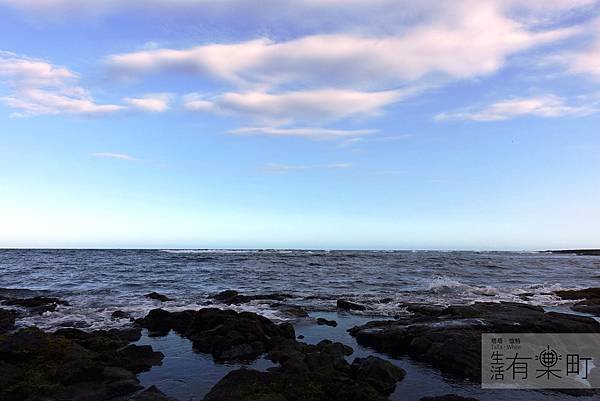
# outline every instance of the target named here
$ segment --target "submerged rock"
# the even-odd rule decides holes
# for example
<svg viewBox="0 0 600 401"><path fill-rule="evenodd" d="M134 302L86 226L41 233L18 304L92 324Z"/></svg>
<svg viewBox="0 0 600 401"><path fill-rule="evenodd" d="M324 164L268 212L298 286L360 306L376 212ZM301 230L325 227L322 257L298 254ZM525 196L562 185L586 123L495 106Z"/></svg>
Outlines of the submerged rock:
<svg viewBox="0 0 600 401"><path fill-rule="evenodd" d="M68 302L54 297L37 296L32 298L25 298L9 299L5 301L5 305L15 306L19 306L24 307L29 309L35 313L42 314L49 311L54 311L59 305L68 306L69 304Z"/></svg>
<svg viewBox="0 0 600 401"><path fill-rule="evenodd" d="M336 327L337 326L337 322L334 320L330 320L320 317L318 318L317 319L317 324L320 325L327 325L332 327Z"/></svg>
<svg viewBox="0 0 600 401"><path fill-rule="evenodd" d="M405 374L402 369L377 357L370 357L365 359L357 358L350 365L344 358L352 353L351 347L325 340L316 345L310 345L287 339L280 341L268 355L269 359L280 363L279 367L273 368L266 372L261 372L248 369L239 369L231 372L215 385L205 397L203 401L245 401L249 400L274 401L383 401L394 389L397 381L402 380Z"/></svg>
<svg viewBox="0 0 600 401"><path fill-rule="evenodd" d="M341 299L337 300L337 309L346 310L348 311L351 310L363 311L367 309L367 307L350 301L342 300L344 299Z"/></svg>
<svg viewBox="0 0 600 401"><path fill-rule="evenodd" d="M151 347L139 347L135 345L127 345L134 336L128 331L123 332L116 330L87 333L76 329L63 329L53 333L47 333L33 327L0 337L0 401L39 401L53 399L66 399L74 401L102 401L129 394L142 388L134 374L149 369L154 365L160 364L163 357L162 353L152 351Z"/></svg>
<svg viewBox="0 0 600 401"><path fill-rule="evenodd" d="M168 297L162 294L156 292L152 292L145 295L143 295L147 298L160 301L160 302L164 302L171 301L171 298Z"/></svg>
<svg viewBox="0 0 600 401"><path fill-rule="evenodd" d="M16 318L16 314L13 310L0 309L0 333L6 332L11 330L14 329L15 322Z"/></svg>
<svg viewBox="0 0 600 401"><path fill-rule="evenodd" d="M296 338L293 326L288 323L276 324L264 317L250 312L243 312L239 313L231 310L223 310L212 308L207 308L196 311L168 312L161 309L152 310L145 318L136 321L139 326L149 329L151 335L166 335L171 329L192 341L195 350L206 353L210 353L217 360L227 360L252 359L271 349L275 340L279 338Z"/></svg>
<svg viewBox="0 0 600 401"><path fill-rule="evenodd" d="M600 333L600 323L591 318L553 312L545 312L541 307L514 303L478 303L471 305L453 306L437 310L427 307L411 306L413 316L391 321L377 321L349 329L350 334L354 336L359 344L394 356L408 355L418 360L427 362L444 371L458 376L479 380L481 364L481 334L486 332L497 333L525 332L540 333Z"/></svg>

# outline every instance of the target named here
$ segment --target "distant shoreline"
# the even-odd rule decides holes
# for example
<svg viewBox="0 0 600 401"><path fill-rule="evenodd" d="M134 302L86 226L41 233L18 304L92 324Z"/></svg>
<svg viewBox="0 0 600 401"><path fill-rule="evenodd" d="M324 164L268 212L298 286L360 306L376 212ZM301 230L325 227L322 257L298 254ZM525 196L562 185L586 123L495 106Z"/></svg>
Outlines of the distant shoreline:
<svg viewBox="0 0 600 401"><path fill-rule="evenodd" d="M549 250L545 251L546 253L559 254L577 255L584 256L600 256L600 249L572 249L570 250Z"/></svg>

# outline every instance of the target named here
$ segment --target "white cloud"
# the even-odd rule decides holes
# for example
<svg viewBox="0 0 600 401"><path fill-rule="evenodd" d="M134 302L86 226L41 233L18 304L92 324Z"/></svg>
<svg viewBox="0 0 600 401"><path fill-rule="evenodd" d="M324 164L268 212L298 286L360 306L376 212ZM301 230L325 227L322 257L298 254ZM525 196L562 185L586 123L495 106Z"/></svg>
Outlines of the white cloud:
<svg viewBox="0 0 600 401"><path fill-rule="evenodd" d="M462 119L485 122L506 120L517 117L526 116L533 116L545 118L568 116L581 116L590 114L596 112L597 108L594 104L574 105L569 105L565 99L551 94L536 97L522 98L516 98L499 101L487 106L479 108L447 113L441 113L435 116L436 120L440 121L454 119Z"/></svg>
<svg viewBox="0 0 600 401"><path fill-rule="evenodd" d="M400 99L404 94L399 91L365 92L349 90L323 89L321 90L286 92L273 94L262 92L244 92L238 93L228 92L211 99L204 98L198 94L190 94L184 98L184 107L191 111L212 112L242 115L258 121L286 123L287 124L300 121L321 121L336 120L351 117L372 116L380 113L383 107Z"/></svg>
<svg viewBox="0 0 600 401"><path fill-rule="evenodd" d="M334 170L347 169L352 167L352 163L338 163L319 165L292 165L273 163L271 163L264 166L263 170L270 173L280 173L295 172L311 170Z"/></svg>
<svg viewBox="0 0 600 401"><path fill-rule="evenodd" d="M9 94L0 96L0 102L15 110L15 116L29 116L47 114L74 114L92 116L113 113L122 109L122 106L96 103L87 90L77 85L78 76L66 68L53 65L45 61L22 56L7 52L0 52L0 82L8 89Z"/></svg>
<svg viewBox="0 0 600 401"><path fill-rule="evenodd" d="M93 153L92 156L100 158L104 158L121 160L126 161L137 161L138 159L130 155L122 153L104 152L100 152L96 153Z"/></svg>
<svg viewBox="0 0 600 401"><path fill-rule="evenodd" d="M166 111L170 108L169 104L172 98L172 95L167 93L160 93L156 94L147 94L142 97L134 98L125 98L124 101L132 107L144 111L154 113L160 113Z"/></svg>
<svg viewBox="0 0 600 401"><path fill-rule="evenodd" d="M373 134L376 130L369 129L353 130L331 129L316 127L284 128L280 127L243 127L229 131L230 134L239 135L260 135L276 137L301 137L315 139L339 139L357 137Z"/></svg>
<svg viewBox="0 0 600 401"><path fill-rule="evenodd" d="M480 76L495 72L503 66L510 55L537 46L565 38L575 33L575 29L558 29L538 32L528 31L526 27L500 14L496 7L485 2L476 4L459 17L413 27L395 35L377 36L342 34L313 35L279 43L269 39L258 39L232 44L209 44L181 50L168 48L113 55L108 58L108 63L115 72L132 76L156 72L186 72L208 78L215 78L238 85L256 85L265 86L300 85L304 87L318 87L327 86L380 89L413 83L425 78L460 79Z"/></svg>

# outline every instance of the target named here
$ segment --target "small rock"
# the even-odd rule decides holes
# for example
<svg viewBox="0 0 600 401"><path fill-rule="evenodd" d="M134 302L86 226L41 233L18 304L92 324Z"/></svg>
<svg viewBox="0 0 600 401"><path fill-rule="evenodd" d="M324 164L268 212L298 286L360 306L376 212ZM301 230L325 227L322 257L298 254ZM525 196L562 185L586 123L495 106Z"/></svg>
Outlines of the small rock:
<svg viewBox="0 0 600 401"><path fill-rule="evenodd" d="M317 324L320 325L325 325L333 327L335 327L337 326L337 322L334 320L328 320L324 318L320 317L318 318L317 319Z"/></svg>
<svg viewBox="0 0 600 401"><path fill-rule="evenodd" d="M299 335L298 334L297 339L303 339L306 337L303 335Z"/></svg>
<svg viewBox="0 0 600 401"><path fill-rule="evenodd" d="M353 302L340 299L338 300L337 301L337 309L346 310L352 310L363 311L367 309L366 306L358 304Z"/></svg>
<svg viewBox="0 0 600 401"><path fill-rule="evenodd" d="M166 296L156 292L152 292L147 294L146 293L145 297L150 299L157 300L161 302L166 302L171 300L170 298Z"/></svg>

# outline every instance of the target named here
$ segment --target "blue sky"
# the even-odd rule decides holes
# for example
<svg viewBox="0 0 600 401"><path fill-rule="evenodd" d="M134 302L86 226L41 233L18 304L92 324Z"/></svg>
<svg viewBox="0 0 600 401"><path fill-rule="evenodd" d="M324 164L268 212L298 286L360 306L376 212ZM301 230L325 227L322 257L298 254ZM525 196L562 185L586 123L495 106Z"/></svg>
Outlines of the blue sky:
<svg viewBox="0 0 600 401"><path fill-rule="evenodd" d="M0 0L0 247L250 247L445 249L538 249L600 246L600 4L593 0L457 0L453 1L357 0L223 0L136 0L130 1Z"/></svg>

